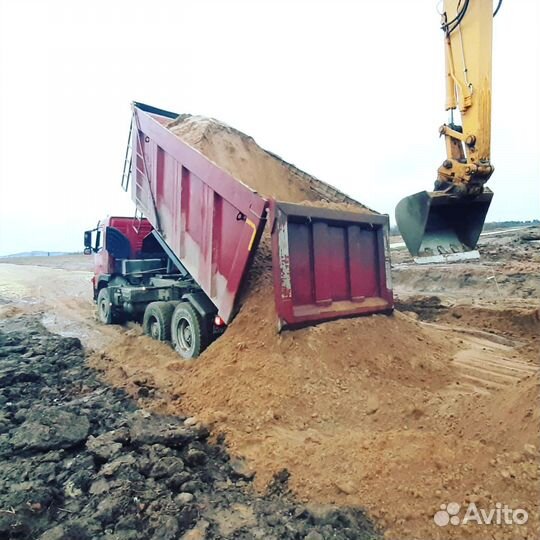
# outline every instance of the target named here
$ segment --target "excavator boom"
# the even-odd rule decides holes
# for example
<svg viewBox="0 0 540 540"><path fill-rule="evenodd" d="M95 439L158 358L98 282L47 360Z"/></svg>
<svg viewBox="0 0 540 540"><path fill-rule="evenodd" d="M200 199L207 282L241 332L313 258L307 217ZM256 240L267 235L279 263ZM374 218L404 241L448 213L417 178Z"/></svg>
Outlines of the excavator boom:
<svg viewBox="0 0 540 540"><path fill-rule="evenodd" d="M450 121L439 128L439 134L445 138L446 158L439 168L433 192L422 191L400 201L396 208L396 221L407 247L417 262L447 261L478 257L478 253L475 249L494 193L484 187L494 170L490 160L493 0L444 0L444 11L442 17L442 29L444 33L446 76L446 110L450 111ZM454 112L457 108L461 121L460 125L454 122Z"/></svg>

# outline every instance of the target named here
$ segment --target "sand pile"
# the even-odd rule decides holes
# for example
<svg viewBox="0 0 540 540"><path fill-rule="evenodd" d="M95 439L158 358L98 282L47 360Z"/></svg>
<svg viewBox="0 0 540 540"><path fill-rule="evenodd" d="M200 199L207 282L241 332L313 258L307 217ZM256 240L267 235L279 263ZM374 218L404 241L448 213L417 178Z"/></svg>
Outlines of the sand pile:
<svg viewBox="0 0 540 540"><path fill-rule="evenodd" d="M167 125L174 134L202 153L220 167L264 197L271 197L282 201L299 203L309 201L313 202L326 201L332 203L344 203L355 209L371 210L329 185L311 176L283 160L278 156L261 148L253 138L217 120L205 117L183 114Z"/></svg>
<svg viewBox="0 0 540 540"><path fill-rule="evenodd" d="M446 346L436 336L427 334L417 323L397 314L391 317L383 315L337 321L277 335L269 261L263 249L257 255L250 273L247 290L242 309L228 329L226 339L217 340L206 352L202 361L176 367L190 370L190 380L186 382L185 391L190 394L189 405L203 413L211 400L213 413L204 416L207 421L219 420L221 413L240 415L243 426L247 421L254 428L267 421L291 421L300 428L308 418L349 419L353 410L362 411L373 407L374 403L368 403L366 391L372 378L385 378L387 383L415 387L438 388L444 386L451 369L443 359ZM362 395L349 386L351 379L361 383ZM214 392L225 376L231 380L221 392ZM211 417L217 411L217 418Z"/></svg>

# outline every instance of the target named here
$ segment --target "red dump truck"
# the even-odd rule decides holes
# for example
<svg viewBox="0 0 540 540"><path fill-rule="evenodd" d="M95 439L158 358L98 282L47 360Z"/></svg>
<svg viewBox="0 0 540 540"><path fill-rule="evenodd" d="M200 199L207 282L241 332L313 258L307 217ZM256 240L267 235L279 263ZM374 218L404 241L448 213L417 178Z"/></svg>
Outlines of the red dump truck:
<svg viewBox="0 0 540 540"><path fill-rule="evenodd" d="M85 253L95 252L95 273L92 280L99 320L107 325L130 318L142 320L145 333L158 340L171 340L174 347L184 358L195 358L218 336L223 333L239 309L239 294L265 227L270 227L274 289L274 300L278 324L276 331L313 324L338 318L389 312L393 309L389 256L387 216L296 204L265 198L228 173L165 127L177 114L139 103L132 103L133 114L122 185L127 191L129 184L137 212L135 217L110 217L101 221L95 229L85 232Z"/></svg>

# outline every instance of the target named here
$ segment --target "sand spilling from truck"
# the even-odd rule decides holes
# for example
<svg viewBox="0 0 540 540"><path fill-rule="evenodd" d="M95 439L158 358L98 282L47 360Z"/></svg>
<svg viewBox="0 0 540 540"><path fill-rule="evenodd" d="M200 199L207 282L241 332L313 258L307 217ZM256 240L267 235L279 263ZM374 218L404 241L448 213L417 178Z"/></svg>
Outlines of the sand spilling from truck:
<svg viewBox="0 0 540 540"><path fill-rule="evenodd" d="M174 134L199 151L225 171L264 197L271 197L281 201L300 203L310 202L317 205L327 203L344 203L345 208L374 212L373 211L329 185L304 172L276 155L261 148L253 138L215 119L184 114L166 125ZM337 208L343 208L343 206L333 206Z"/></svg>

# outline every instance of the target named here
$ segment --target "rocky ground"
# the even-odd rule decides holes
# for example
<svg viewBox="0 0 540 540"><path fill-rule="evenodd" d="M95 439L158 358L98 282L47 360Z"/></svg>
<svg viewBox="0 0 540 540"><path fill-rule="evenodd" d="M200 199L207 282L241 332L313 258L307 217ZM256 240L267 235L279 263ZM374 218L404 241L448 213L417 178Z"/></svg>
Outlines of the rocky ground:
<svg viewBox="0 0 540 540"><path fill-rule="evenodd" d="M120 539L171 539L226 538L297 539L320 540L324 538L373 539L379 537L362 512L356 509L311 508L295 502L287 490L287 472L277 475L265 494L256 494L251 487L251 475L246 473L241 462L230 458L220 443L209 443L209 432L189 418L161 416L141 410L123 391L107 386L97 379L96 372L86 365L84 352L78 339L61 337L47 331L36 317L25 316L1 320L0 326L0 539L80 540L101 538ZM140 395L147 395L148 389L140 387Z"/></svg>

